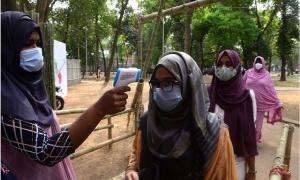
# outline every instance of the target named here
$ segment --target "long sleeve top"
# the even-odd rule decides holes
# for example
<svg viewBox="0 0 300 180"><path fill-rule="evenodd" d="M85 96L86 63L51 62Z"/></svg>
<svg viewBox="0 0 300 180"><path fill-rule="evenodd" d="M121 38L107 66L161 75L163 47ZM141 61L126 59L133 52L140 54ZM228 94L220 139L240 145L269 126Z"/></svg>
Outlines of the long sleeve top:
<svg viewBox="0 0 300 180"><path fill-rule="evenodd" d="M11 146L20 151L26 156L31 159L40 164L47 166L53 166L61 161L66 157L72 153L74 153L69 133L68 128L66 128L50 137L47 134L40 125L34 122L24 121L20 119L1 115L1 138L7 141Z"/></svg>

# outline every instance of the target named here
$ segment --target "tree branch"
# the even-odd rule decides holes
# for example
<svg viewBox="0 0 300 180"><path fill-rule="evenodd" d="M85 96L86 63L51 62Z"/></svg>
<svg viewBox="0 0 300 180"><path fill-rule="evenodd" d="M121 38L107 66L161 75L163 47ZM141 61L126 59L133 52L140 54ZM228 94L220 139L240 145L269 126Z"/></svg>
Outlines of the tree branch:
<svg viewBox="0 0 300 180"><path fill-rule="evenodd" d="M255 42L255 46L256 46L258 42L261 38L267 29L271 24L274 18L278 11L279 11L280 7L275 4L275 9L273 11L267 24L264 28L262 32L258 35Z"/></svg>

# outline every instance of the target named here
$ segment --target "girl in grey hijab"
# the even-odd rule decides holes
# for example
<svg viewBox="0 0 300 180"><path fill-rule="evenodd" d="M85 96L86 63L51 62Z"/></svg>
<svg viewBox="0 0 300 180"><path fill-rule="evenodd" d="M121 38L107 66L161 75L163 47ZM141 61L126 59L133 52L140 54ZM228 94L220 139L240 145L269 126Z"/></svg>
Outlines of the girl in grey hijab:
<svg viewBox="0 0 300 180"><path fill-rule="evenodd" d="M150 86L148 111L141 117L139 126L133 146L133 151L126 172L125 179L210 179L217 176L223 179L236 179L232 146L226 125L214 114L208 112L209 105L209 100L207 92L200 69L194 60L186 53L173 51L166 53L162 56L156 66L149 82ZM225 152L220 152L220 146L224 146ZM226 161L221 160L226 157ZM215 163L217 158L219 163Z"/></svg>

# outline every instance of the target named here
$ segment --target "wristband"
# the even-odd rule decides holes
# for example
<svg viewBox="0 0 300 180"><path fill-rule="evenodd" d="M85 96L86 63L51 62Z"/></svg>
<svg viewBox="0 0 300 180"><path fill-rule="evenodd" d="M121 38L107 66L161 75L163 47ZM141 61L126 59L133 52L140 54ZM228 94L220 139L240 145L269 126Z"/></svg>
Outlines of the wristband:
<svg viewBox="0 0 300 180"><path fill-rule="evenodd" d="M249 169L248 173L255 174L257 174L257 170L251 171Z"/></svg>

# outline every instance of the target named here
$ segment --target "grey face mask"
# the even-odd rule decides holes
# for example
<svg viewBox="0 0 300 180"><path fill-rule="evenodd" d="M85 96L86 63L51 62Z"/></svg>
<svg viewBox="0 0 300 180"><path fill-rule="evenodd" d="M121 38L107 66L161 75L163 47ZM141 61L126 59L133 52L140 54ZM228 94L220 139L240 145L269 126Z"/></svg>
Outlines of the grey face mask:
<svg viewBox="0 0 300 180"><path fill-rule="evenodd" d="M39 71L43 66L44 61L43 63L42 49L40 48L34 48L30 49L21 51L20 56L20 67L29 72Z"/></svg>
<svg viewBox="0 0 300 180"><path fill-rule="evenodd" d="M162 110L166 112L168 112L172 110L178 106L182 99L181 90L179 85L174 85L172 91L168 92L163 91L161 88L155 88L155 90L153 92L153 96L156 103L158 107Z"/></svg>

